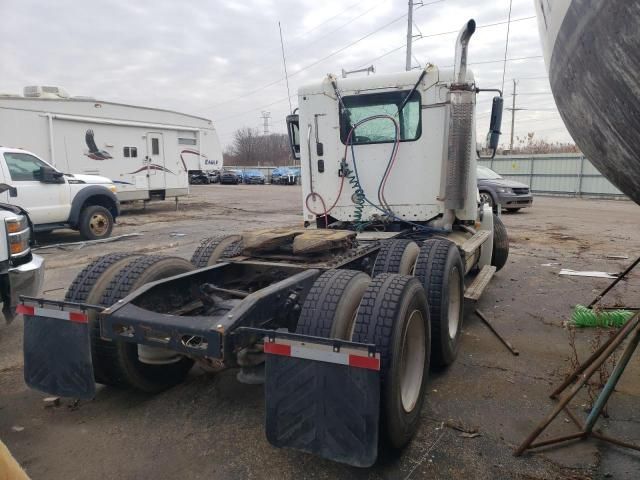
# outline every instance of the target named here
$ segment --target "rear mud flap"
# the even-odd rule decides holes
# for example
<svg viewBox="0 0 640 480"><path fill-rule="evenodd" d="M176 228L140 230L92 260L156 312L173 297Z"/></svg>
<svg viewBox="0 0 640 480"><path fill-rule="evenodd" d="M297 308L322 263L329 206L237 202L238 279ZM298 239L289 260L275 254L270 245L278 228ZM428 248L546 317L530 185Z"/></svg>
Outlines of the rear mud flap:
<svg viewBox="0 0 640 480"><path fill-rule="evenodd" d="M268 441L276 447L286 447L308 452L335 461L359 467L369 467L375 463L378 452L380 385L379 371L372 369L305 358L297 358L278 353L267 355L265 387L266 411L266 433ZM265 352L274 353L272 348L265 344Z"/></svg>
<svg viewBox="0 0 640 480"><path fill-rule="evenodd" d="M24 378L28 386L52 395L86 399L95 397L95 386L92 363L88 321L85 313L43 309L20 305L17 310L24 315Z"/></svg>

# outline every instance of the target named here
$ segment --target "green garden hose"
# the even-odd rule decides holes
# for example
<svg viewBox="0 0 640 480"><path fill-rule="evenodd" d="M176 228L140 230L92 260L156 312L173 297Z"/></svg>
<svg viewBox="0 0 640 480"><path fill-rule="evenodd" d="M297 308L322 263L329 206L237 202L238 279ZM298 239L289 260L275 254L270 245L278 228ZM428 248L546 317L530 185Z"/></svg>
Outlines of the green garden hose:
<svg viewBox="0 0 640 480"><path fill-rule="evenodd" d="M597 311L586 307L582 305L576 305L572 314L571 320L571 324L577 327L614 327L618 328L624 325L632 316L633 312L626 310L619 309L617 310L611 310Z"/></svg>

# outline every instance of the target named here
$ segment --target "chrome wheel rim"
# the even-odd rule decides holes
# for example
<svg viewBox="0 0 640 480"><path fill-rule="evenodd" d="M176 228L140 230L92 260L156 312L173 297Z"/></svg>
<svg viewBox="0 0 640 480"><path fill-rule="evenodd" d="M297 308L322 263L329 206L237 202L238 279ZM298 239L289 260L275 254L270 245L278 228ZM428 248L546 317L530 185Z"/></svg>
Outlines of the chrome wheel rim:
<svg viewBox="0 0 640 480"><path fill-rule="evenodd" d="M405 412L409 413L414 409L418 401L421 391L426 353L426 338L423 314L418 310L413 310L410 315L404 333L401 354L400 391L402 406Z"/></svg>

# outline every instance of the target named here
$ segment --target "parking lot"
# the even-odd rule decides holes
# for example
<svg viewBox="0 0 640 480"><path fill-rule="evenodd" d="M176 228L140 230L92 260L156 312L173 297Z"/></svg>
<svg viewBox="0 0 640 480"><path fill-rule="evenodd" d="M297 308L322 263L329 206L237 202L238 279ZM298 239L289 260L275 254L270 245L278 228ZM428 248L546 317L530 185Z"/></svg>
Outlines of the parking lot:
<svg viewBox="0 0 640 480"><path fill-rule="evenodd" d="M233 370L213 374L194 368L186 383L153 397L102 387L94 400L76 404L63 398L60 406L46 407L43 395L27 388L22 379L21 320L0 328L0 436L33 479L141 478L158 479L191 478L225 479L268 478L477 479L640 478L640 455L590 440L515 458L512 451L553 406L547 394L571 370L569 334L563 325L575 303L588 304L609 280L558 275L560 268L619 272L640 253L640 208L631 202L536 196L533 208L503 217L510 235L511 251L508 265L498 273L477 307L481 308L521 353L513 357L468 309L461 352L455 364L445 371L433 372L418 436L400 456L387 455L372 469L355 469L293 451L278 450L267 443L263 429L263 387L239 384ZM302 224L300 187L267 185L205 185L192 187L192 194L175 205L172 201L126 206L112 235L142 234L99 245L72 245L81 240L76 232L58 232L38 239L47 267L44 296L61 299L69 283L90 259L108 252L123 251L190 257L201 238L273 226ZM610 403L609 418L598 423L609 434L638 442L640 429L640 383L629 381L640 373L640 360L635 356ZM612 293L609 302L638 306L640 299L640 272L635 273ZM586 359L594 330L577 331L575 348ZM573 425L561 414L551 433L571 433ZM585 416L586 392L571 403L575 415ZM627 256L629 260L607 258L611 256Z"/></svg>

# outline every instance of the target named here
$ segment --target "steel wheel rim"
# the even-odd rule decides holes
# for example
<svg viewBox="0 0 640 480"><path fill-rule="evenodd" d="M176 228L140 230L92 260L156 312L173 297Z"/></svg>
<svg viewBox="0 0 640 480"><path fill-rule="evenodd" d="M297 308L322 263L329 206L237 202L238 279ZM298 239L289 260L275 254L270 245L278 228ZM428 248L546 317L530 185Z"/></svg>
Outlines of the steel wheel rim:
<svg viewBox="0 0 640 480"><path fill-rule="evenodd" d="M109 226L109 220L104 214L96 213L91 216L89 223L89 227L92 232L97 236L101 236L105 234L108 230Z"/></svg>
<svg viewBox="0 0 640 480"><path fill-rule="evenodd" d="M419 399L420 395L424 371L424 366L426 354L426 341L424 321L422 313L418 310L413 310L410 315L404 333L401 353L400 392L402 406L405 412L409 413L414 409Z"/></svg>
<svg viewBox="0 0 640 480"><path fill-rule="evenodd" d="M452 271L449 280L449 294L448 317L448 325L449 335L451 339L455 338L458 332L460 319L461 302L460 297L461 290L460 289L460 272L456 266Z"/></svg>
<svg viewBox="0 0 640 480"><path fill-rule="evenodd" d="M484 203L488 204L489 206L493 206L493 202L491 197L489 194L485 193L481 193L480 196L481 202Z"/></svg>

